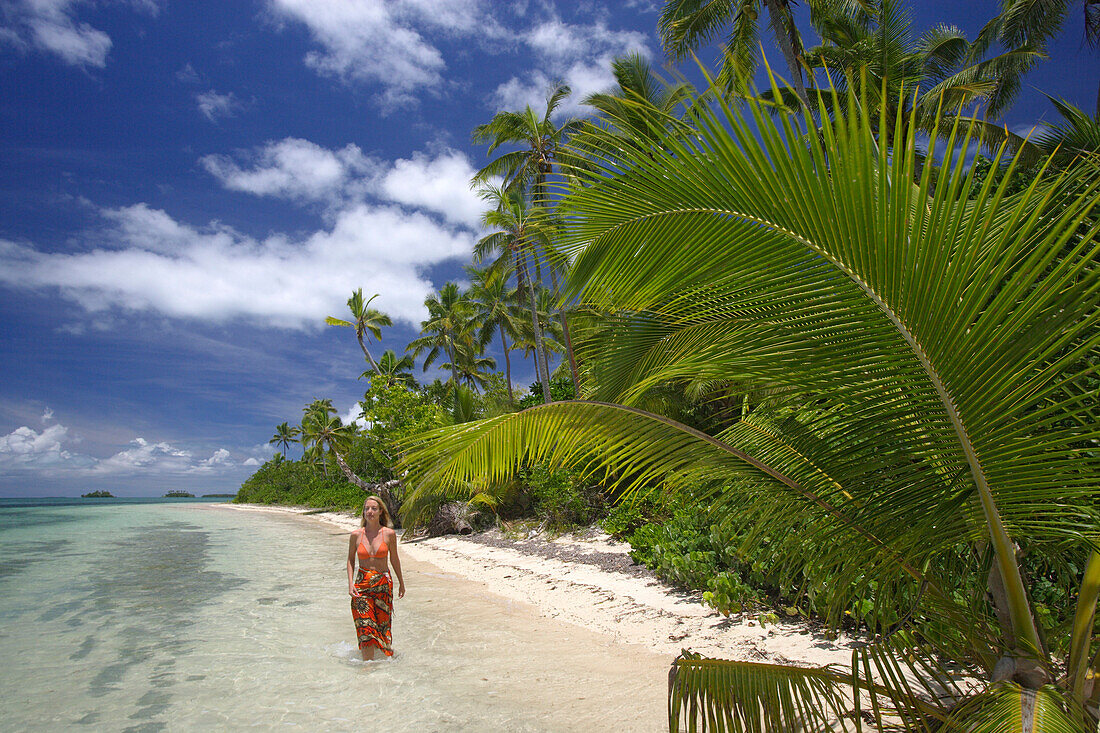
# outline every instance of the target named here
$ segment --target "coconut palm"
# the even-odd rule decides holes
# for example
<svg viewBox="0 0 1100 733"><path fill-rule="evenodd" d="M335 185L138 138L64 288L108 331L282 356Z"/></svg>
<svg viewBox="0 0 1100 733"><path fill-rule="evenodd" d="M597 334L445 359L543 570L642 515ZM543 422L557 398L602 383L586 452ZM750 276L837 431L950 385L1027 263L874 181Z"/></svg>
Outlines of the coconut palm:
<svg viewBox="0 0 1100 733"><path fill-rule="evenodd" d="M386 349L379 359L377 369L364 371L359 378L369 378L371 382L380 381L388 386L401 384L409 388L417 387L416 381L412 374L412 370L415 364L411 356L404 355L399 358L394 350Z"/></svg>
<svg viewBox="0 0 1100 733"><path fill-rule="evenodd" d="M728 35L723 47L725 60L718 80L723 91L744 88L752 79L757 67L757 54L760 44L759 17L762 10L766 10L772 35L787 64L789 77L798 100L808 107L810 102L803 78L803 42L793 16L793 7L798 3L787 0L666 0L659 19L658 31L667 54L677 60L683 60L693 52L715 40L728 29ZM861 8L871 11L871 0L807 0L813 14L839 9Z"/></svg>
<svg viewBox="0 0 1100 733"><path fill-rule="evenodd" d="M541 116L528 105L523 111L499 111L489 122L476 126L472 134L472 141L477 144L489 144L487 153L491 155L501 146L519 146L517 150L506 152L493 159L476 173L472 183L476 185L484 184L496 177L502 178L506 187L531 192L537 203L543 204L546 195L545 184L554 171L555 162L562 155L567 137L583 123L577 118L568 118L557 125L552 118L561 104L571 92L569 85L559 84L549 89L545 109Z"/></svg>
<svg viewBox="0 0 1100 733"><path fill-rule="evenodd" d="M977 127L953 122L943 160L917 168L915 110L895 110L893 154L879 144L868 105L851 100L814 135L799 135L819 123L808 116L771 115L757 102L741 110L718 104L694 107L695 137L666 136L655 159L640 151L570 191L560 203L568 225L562 245L576 259L565 294L612 318L606 340L591 353L603 363L595 401L554 403L426 434L408 443L404 467L412 493L505 480L526 464L570 465L582 472L611 470L638 486L690 478L714 488L715 508L752 529L748 550L767 544L780 564L830 581L822 602L832 623L859 597L876 601L865 619L881 635L854 653L851 670L681 658L674 665L670 689L670 729L749 731L859 729L866 715L878 726L931 731L1096 731L1095 634L1100 574L1100 410L1088 385L1100 372L1100 224L1087 222L1100 188L1096 169L1035 179L1025 191L1008 195L1004 183L976 182L963 157ZM652 386L684 379L765 382L813 406L795 419L750 415L712 436L631 405ZM1021 574L1016 549L1070 559L1083 569L1064 659L1054 659Z"/></svg>
<svg viewBox="0 0 1100 733"><path fill-rule="evenodd" d="M414 357L426 352L423 367L424 372L442 355L446 357L445 368L450 368L452 389L459 384L458 355L473 338L472 307L456 283L448 282L438 292L425 297L424 304L429 312L429 318L421 323L421 336L409 343L406 350Z"/></svg>
<svg viewBox="0 0 1100 733"><path fill-rule="evenodd" d="M325 319L326 324L330 325L354 328L358 342L369 365L376 370L378 366L366 347L364 337L366 333L370 333L376 340L381 340L381 328L392 326L392 320L388 315L368 306L379 294L373 295L364 302L362 289L358 288L347 301L353 320L349 321L340 319L330 316Z"/></svg>
<svg viewBox="0 0 1100 733"><path fill-rule="evenodd" d="M618 148L623 146L652 145L654 136L651 131L664 130L676 125L683 105L691 94L691 85L685 82L667 84L654 73L648 61L640 54L632 53L612 61L612 71L616 81L616 87L606 92L595 93L585 98L583 103L597 110L597 118L582 124L570 139L569 146L579 153L571 158L574 164L565 168L568 174L583 176L588 158L616 158Z"/></svg>
<svg viewBox="0 0 1100 733"><path fill-rule="evenodd" d="M276 426L276 432L268 442L281 448L283 458L285 459L287 450L290 444L297 441L296 439L300 432L299 427L291 427L286 421Z"/></svg>
<svg viewBox="0 0 1100 733"><path fill-rule="evenodd" d="M314 400L303 408L303 417L298 431L299 441L303 447L303 459L312 464L321 463L324 473L328 475L326 463L324 459L326 448L322 433L331 426L333 418L338 422L337 411L329 398Z"/></svg>
<svg viewBox="0 0 1100 733"><path fill-rule="evenodd" d="M489 122L475 128L472 136L475 143L488 143L490 156L502 145L519 146L518 150L502 154L477 172L472 181L472 185L484 185L496 176L503 177L505 188L518 191L522 195L529 193L535 204L547 210L551 208L547 187L548 178L555 173L555 162L576 163L566 144L569 137L584 125L579 118L567 118L559 124L552 119L559 106L571 92L569 85L559 84L550 89L541 119L529 105L522 111L505 111L497 113ZM547 254L540 246L530 249L534 276L538 275L542 264L539 258ZM570 364L574 364L567 320L563 309L559 314L565 333L565 344Z"/></svg>
<svg viewBox="0 0 1100 733"><path fill-rule="evenodd" d="M315 400L304 408L301 432L303 444L310 446L307 450L311 457L311 462L320 462L327 477L327 466L326 455L331 455L349 481L367 491L372 491L371 487L360 479L349 467L343 455L350 446L350 441L358 430L354 422L345 426L329 399Z"/></svg>
<svg viewBox="0 0 1100 733"><path fill-rule="evenodd" d="M849 95L868 101L874 111L872 118L891 121L900 118L894 106L915 108L914 122L924 131L930 131L945 115L971 113L983 105L986 117L995 118L1008 106L1024 73L1043 53L1027 46L1011 49L990 58L982 58L959 29L941 24L914 38L909 13L901 0L873 0L874 13L857 8L822 11L814 22L823 43L804 52L805 64L830 76L838 85L837 94L815 95L815 101L829 114L835 98L843 109ZM997 124L981 122L986 127L982 138L990 149L1007 140L1014 148L1027 147L1025 141ZM880 133L888 146L894 131L889 125ZM781 94L788 103L795 97L792 89ZM910 115L903 110L900 119L908 120ZM1038 152L1028 148L1029 156Z"/></svg>
<svg viewBox="0 0 1100 733"><path fill-rule="evenodd" d="M477 269L469 266L466 270L471 278L471 286L468 292L468 298L474 308L474 320L479 325L477 340L482 346L488 344L494 335L494 329L500 338L505 364L505 375L510 403L515 401L511 377L511 370L509 338L515 339L518 331L522 308L518 303L518 290L509 286L507 281L512 268L495 268Z"/></svg>
<svg viewBox="0 0 1100 733"><path fill-rule="evenodd" d="M1090 117L1080 109L1062 99L1047 96L1062 117L1061 121L1047 125L1047 129L1036 136L1033 143L1047 154L1055 154L1060 161L1072 160L1081 156L1100 155L1100 108L1095 116Z"/></svg>
<svg viewBox="0 0 1100 733"><path fill-rule="evenodd" d="M471 340L459 350L456 354L454 363L443 363L440 367L452 369L457 375L459 382L476 392L489 385L489 378L496 367L495 359L483 356L476 348L476 344Z"/></svg>
<svg viewBox="0 0 1100 733"><path fill-rule="evenodd" d="M543 208L531 205L522 191L505 187L483 184L478 191L480 197L494 207L484 213L481 224L495 230L475 243L474 254L475 265L490 259L492 269L510 268L515 274L520 297L527 297L529 321L532 328L537 374L544 387L545 400L549 403L549 374L536 293L538 283L530 274L528 259L537 264L537 252L548 247L554 227Z"/></svg>
<svg viewBox="0 0 1100 733"><path fill-rule="evenodd" d="M1065 23L1071 5L1081 6L1084 35L1087 44L1094 47L1100 44L1100 0L1001 0L1001 12L989 21L983 28L975 42L975 49L982 53L996 41L1006 48L1032 48L1041 52L1045 50L1047 43L1057 35ZM1095 114L1100 118L1100 87L1098 87ZM1014 95L1018 85L1010 91Z"/></svg>

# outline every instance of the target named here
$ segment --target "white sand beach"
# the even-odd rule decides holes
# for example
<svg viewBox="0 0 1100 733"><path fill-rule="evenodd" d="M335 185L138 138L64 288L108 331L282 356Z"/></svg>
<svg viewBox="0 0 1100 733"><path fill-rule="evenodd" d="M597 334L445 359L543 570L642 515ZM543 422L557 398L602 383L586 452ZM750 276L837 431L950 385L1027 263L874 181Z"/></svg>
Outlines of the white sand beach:
<svg viewBox="0 0 1100 733"><path fill-rule="evenodd" d="M782 618L776 623L762 624L755 613L724 616L701 603L698 595L685 593L660 581L649 571L626 562L630 546L601 533L583 537L566 536L554 539L509 540L495 533L465 537L455 535L413 539L400 545L402 554L483 587L489 592L513 601L531 605L540 615L564 621L607 636L617 643L638 645L667 656L669 663L683 648L717 658L813 666L833 664L850 665L852 648L860 639L846 634L830 640L820 625ZM224 504L227 509L302 515L302 519L325 522L350 531L358 525L358 518L344 513L308 513L308 509L252 505Z"/></svg>

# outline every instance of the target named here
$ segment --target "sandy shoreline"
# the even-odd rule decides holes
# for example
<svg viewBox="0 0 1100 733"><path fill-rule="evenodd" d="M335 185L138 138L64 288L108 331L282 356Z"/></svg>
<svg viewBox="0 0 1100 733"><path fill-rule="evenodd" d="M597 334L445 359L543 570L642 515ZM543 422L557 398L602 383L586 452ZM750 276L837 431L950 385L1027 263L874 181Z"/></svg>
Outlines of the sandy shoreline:
<svg viewBox="0 0 1100 733"><path fill-rule="evenodd" d="M565 537L552 540L508 540L494 533L469 537L449 536L411 540L401 544L401 552L442 571L483 585L487 591L516 602L530 604L541 614L609 636L618 643L637 644L673 659L683 648L717 658L784 663L800 665L850 664L852 647L859 639L843 634L835 640L827 639L820 627L786 619L763 627L754 616L746 614L725 617L701 603L698 596L684 593L656 579L651 572L629 562L629 545L599 533L591 537ZM227 509L302 515L302 519L323 522L349 531L358 525L358 518L340 512L307 513L307 509L253 505L220 504Z"/></svg>

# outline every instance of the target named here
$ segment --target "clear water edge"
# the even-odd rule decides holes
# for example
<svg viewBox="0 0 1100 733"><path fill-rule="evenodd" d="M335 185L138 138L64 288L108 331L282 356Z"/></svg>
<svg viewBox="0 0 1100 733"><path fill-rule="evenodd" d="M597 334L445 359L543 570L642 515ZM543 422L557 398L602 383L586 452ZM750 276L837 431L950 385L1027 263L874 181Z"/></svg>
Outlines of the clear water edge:
<svg viewBox="0 0 1100 733"><path fill-rule="evenodd" d="M537 615L531 608L496 597L479 584L450 576L403 555L408 594L395 604L394 659L368 663L358 660L346 593L346 534L306 518L239 512L197 502L0 508L0 730L74 729L140 731L296 727L308 730L361 730L365 723L395 731L650 731L664 728L664 692L669 659L643 649L618 645L602 635Z"/></svg>

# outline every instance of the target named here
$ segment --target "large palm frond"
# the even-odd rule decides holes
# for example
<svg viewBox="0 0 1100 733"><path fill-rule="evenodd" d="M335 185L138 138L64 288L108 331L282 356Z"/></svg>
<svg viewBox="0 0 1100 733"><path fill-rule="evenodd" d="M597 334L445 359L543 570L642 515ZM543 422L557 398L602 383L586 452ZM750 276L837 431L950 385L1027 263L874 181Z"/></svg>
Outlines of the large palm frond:
<svg viewBox="0 0 1100 733"><path fill-rule="evenodd" d="M774 119L756 102L744 113L719 103L692 107L693 136L664 134L659 144L602 167L562 197L566 233L560 244L573 265L564 296L611 317L590 357L602 359L602 397L619 403L559 403L423 436L405 458L411 486L454 486L471 481L502 481L530 461L572 465L585 472L607 467L636 487L689 475L710 480L733 515L781 538L796 517L809 541L798 546L807 565L821 564L839 577L827 606L834 609L873 584L889 587L887 607L910 597L917 616L951 628L953 661L986 677L999 669L1006 682L989 690L990 701L1016 683L1035 699L1052 675L1016 559L1013 542L1059 542L1077 554L1096 549L1099 407L1076 386L1096 377L1100 362L1100 249L1091 215L1100 181L1094 170L1066 191L1067 176L1037 176L1024 192L1009 194L1007 178L978 180L963 153L981 128L956 119L945 129L932 127L945 159L917 167L914 109L888 112L849 97L817 135L804 135L817 121L780 114ZM814 407L793 423L746 419L715 437L628 406L655 383L705 378L771 384ZM1004 625L984 606L950 598L951 570L981 573L957 548L986 546L1004 591ZM893 129L893 147L880 146L875 129ZM908 700L897 684L887 697ZM969 698L964 690L938 708Z"/></svg>

